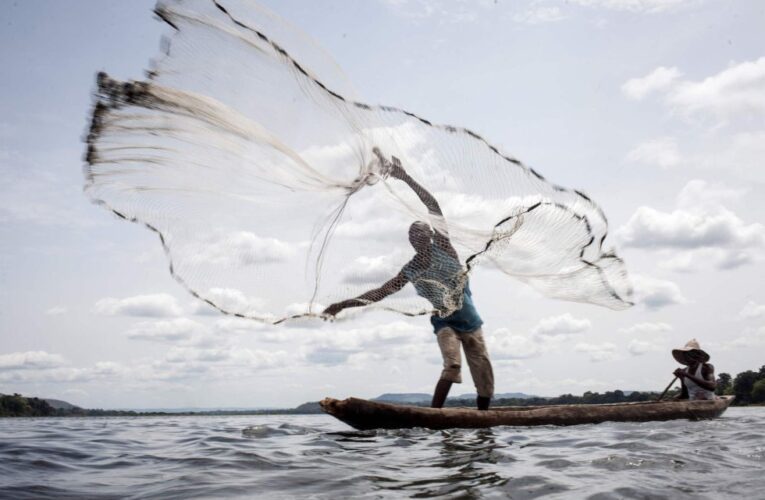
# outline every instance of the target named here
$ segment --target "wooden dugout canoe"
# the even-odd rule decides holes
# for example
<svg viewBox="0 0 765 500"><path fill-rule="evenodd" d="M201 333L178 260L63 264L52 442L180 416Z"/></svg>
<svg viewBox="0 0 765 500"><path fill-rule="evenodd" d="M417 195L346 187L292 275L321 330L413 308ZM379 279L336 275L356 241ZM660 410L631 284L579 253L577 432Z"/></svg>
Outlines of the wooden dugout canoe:
<svg viewBox="0 0 765 500"><path fill-rule="evenodd" d="M624 403L494 407L487 411L464 408L449 408L439 409L391 404L355 398L341 400L326 398L320 402L322 410L358 430L411 428L418 427L434 429L459 428L484 428L497 426L572 425L598 423L609 421L627 422L662 421L676 419L698 420L715 418L721 415L733 401L734 396L724 396L715 400L703 401L686 401L634 402Z"/></svg>

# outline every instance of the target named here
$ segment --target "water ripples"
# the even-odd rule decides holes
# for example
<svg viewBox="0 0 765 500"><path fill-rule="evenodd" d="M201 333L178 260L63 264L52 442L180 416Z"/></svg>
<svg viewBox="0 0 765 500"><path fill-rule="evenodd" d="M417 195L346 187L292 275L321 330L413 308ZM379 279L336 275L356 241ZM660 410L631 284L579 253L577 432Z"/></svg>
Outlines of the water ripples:
<svg viewBox="0 0 765 500"><path fill-rule="evenodd" d="M245 416L30 419L0 419L0 498L298 498L404 498L587 498L595 500L641 498L765 498L765 481L762 473L765 462L765 408L732 408L720 420L697 422L610 423L569 427L508 427L480 430L413 430L356 432L327 416Z"/></svg>

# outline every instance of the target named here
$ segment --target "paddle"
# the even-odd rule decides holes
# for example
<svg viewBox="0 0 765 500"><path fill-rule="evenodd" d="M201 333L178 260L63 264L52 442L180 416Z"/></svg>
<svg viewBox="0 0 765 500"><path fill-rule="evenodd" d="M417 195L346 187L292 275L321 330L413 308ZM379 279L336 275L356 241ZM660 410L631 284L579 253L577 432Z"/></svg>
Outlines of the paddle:
<svg viewBox="0 0 765 500"><path fill-rule="evenodd" d="M667 393L675 382L676 382L678 378L679 377L675 376L665 389L662 394L658 397L656 401L661 401L663 398Z"/></svg>

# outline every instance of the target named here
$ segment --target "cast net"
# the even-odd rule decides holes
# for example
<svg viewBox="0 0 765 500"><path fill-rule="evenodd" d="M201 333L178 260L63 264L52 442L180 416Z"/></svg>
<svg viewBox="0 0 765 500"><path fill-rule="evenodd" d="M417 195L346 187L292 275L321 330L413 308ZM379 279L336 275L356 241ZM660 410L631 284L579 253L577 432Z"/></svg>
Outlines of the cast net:
<svg viewBox="0 0 765 500"><path fill-rule="evenodd" d="M361 103L332 60L302 34L257 5L239 0L159 1L155 13L173 29L143 81L121 82L99 73L86 159L86 193L95 201L126 220L140 223L157 233L168 260L171 275L194 296L223 313L273 323L287 319L321 315L327 305L362 296L338 319L380 307L406 314L450 314L461 307L469 275L476 266L486 266L525 282L553 298L591 303L618 309L630 306L631 290L622 260L603 246L608 224L603 211L582 192L558 186L468 129L435 124L406 110Z"/></svg>

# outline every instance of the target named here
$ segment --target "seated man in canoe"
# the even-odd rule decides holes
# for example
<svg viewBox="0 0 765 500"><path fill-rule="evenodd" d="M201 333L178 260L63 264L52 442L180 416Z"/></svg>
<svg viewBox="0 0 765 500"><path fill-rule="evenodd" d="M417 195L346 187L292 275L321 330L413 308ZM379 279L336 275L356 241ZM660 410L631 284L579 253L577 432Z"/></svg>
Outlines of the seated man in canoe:
<svg viewBox="0 0 765 500"><path fill-rule="evenodd" d="M714 391L716 387L714 368L709 362L710 357L700 346L696 339L692 339L682 348L673 350L671 355L680 363L687 367L674 370L674 375L681 379L682 389L678 399L701 400L712 400L716 398Z"/></svg>
<svg viewBox="0 0 765 500"><path fill-rule="evenodd" d="M346 308L356 307L379 301L400 290L408 283L412 283L418 295L429 301L436 311L430 318L443 357L443 370L435 389L431 405L434 409L442 407L453 383L461 383L461 346L464 351L478 393L477 406L479 410L487 410L494 391L494 381L493 372L482 334L482 321L474 305L466 274L463 270L457 253L450 240L441 209L436 199L424 188L408 175L395 156L392 162L382 157L379 150L374 151L391 177L401 180L411 187L440 226L434 231L428 223L420 221L413 222L409 229L409 240L416 253L397 275L378 288L366 292L358 297L333 304L325 308L324 315L333 316ZM447 315L441 315L438 311L454 311Z"/></svg>

